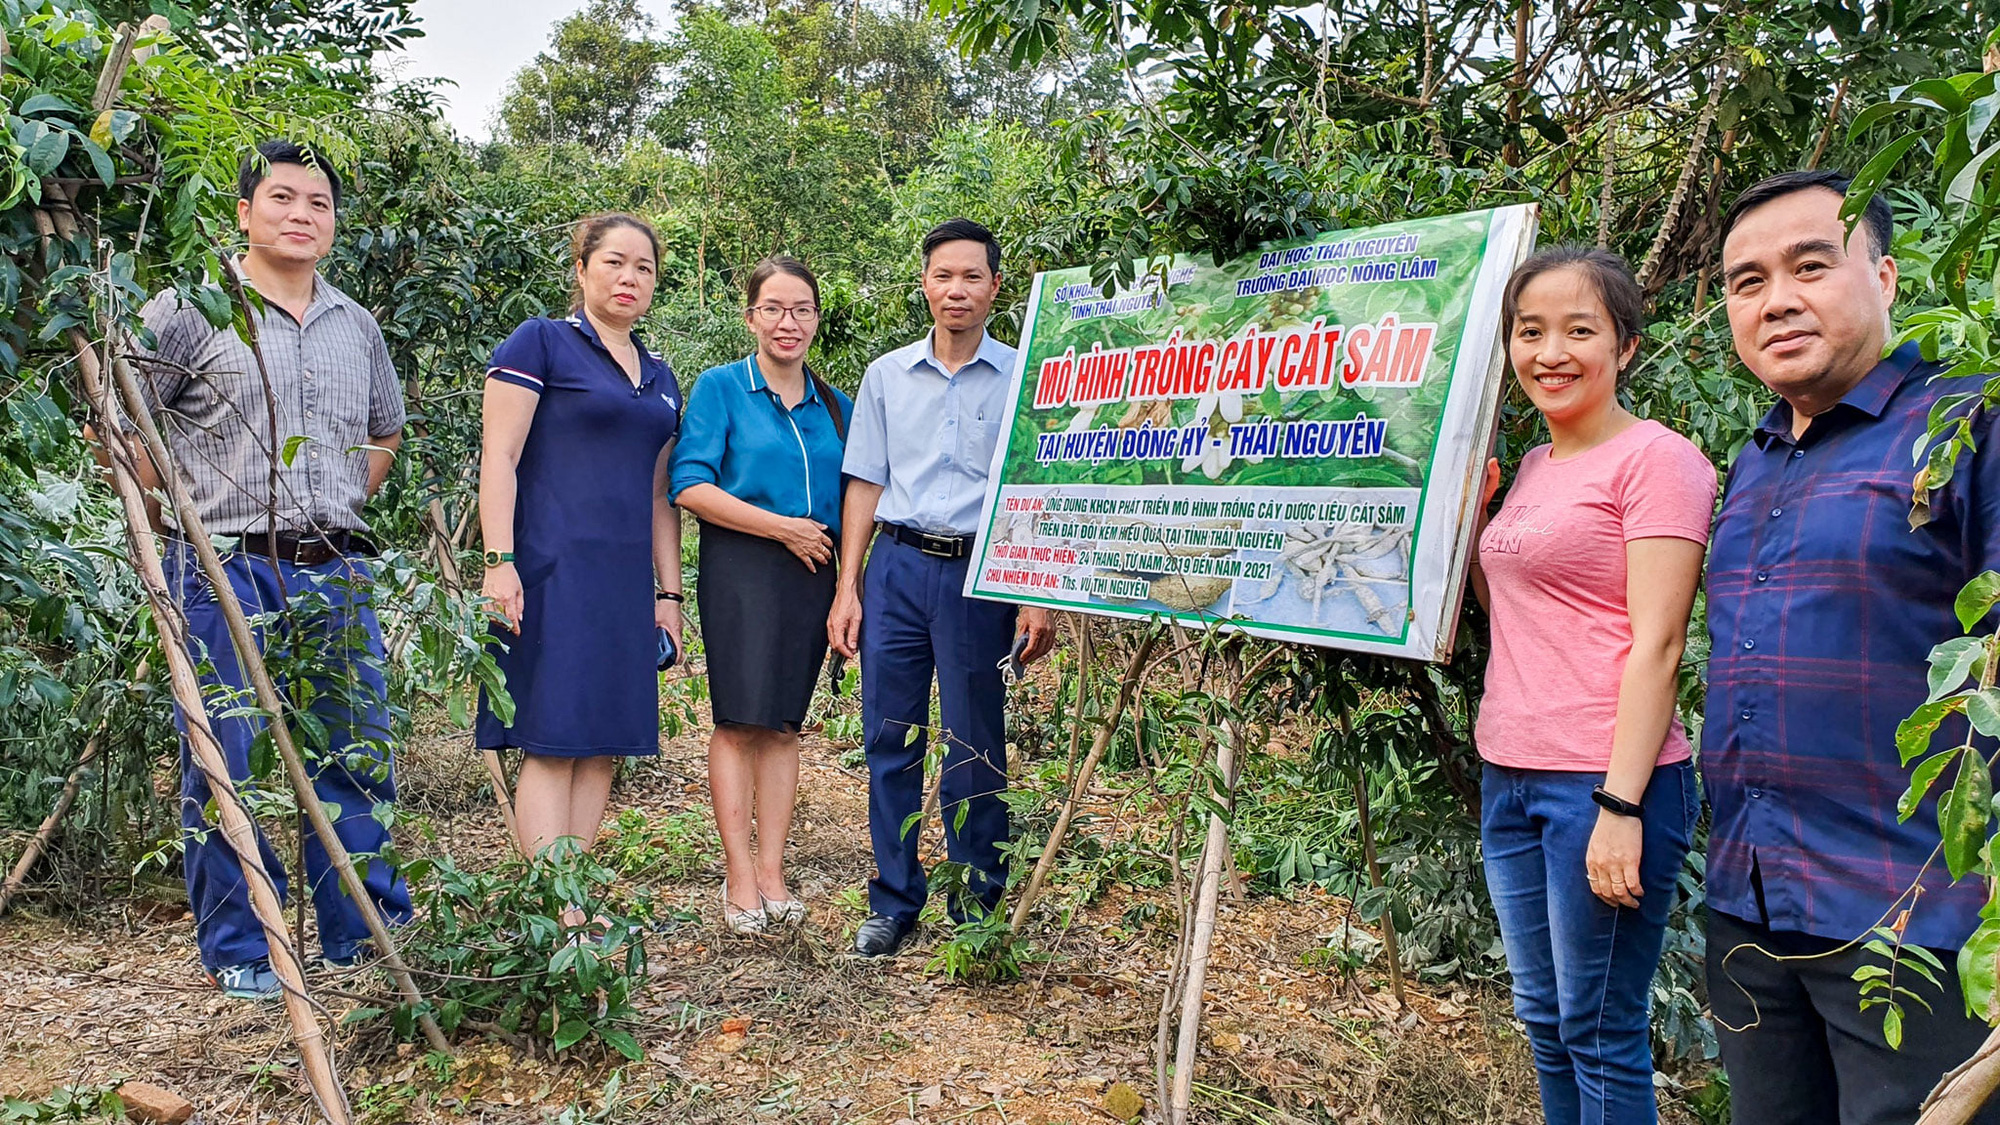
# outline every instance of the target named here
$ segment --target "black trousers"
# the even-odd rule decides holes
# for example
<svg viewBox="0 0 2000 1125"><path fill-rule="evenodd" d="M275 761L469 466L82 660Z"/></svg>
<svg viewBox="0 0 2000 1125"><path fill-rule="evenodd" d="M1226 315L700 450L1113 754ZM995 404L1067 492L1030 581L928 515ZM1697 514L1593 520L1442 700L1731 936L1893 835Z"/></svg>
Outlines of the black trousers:
<svg viewBox="0 0 2000 1125"><path fill-rule="evenodd" d="M1832 954L1843 942L1769 927L1710 909L1707 932L1707 984L1723 1062L1730 1080L1733 1125L1905 1125L1916 1121L1918 1107L1943 1074L1973 1055L1990 1029L1966 1015L1953 950L1932 950L1945 965L1941 992L1917 974L1901 971L1897 981L1930 1002L1931 1011L1905 998L1902 1048L1893 1051L1882 1036L1882 1007L1861 1011L1859 986L1851 975L1862 964L1883 964L1883 959L1856 946ZM1989 1103L1973 1120L1980 1125L2000 1125L2000 1104Z"/></svg>

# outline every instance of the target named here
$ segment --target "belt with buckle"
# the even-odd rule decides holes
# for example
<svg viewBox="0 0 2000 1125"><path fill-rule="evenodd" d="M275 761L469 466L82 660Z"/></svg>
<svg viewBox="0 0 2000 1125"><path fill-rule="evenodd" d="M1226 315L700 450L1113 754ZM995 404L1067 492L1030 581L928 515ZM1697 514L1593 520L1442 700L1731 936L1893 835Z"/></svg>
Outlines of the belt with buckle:
<svg viewBox="0 0 2000 1125"><path fill-rule="evenodd" d="M973 536L953 536L932 534L897 524L884 522L880 525L884 533L905 545L912 547L927 555L948 559L966 558L972 552Z"/></svg>
<svg viewBox="0 0 2000 1125"><path fill-rule="evenodd" d="M250 556L268 558L274 555L279 559L299 565L317 566L347 555L373 555L377 552L371 541L356 533L344 531L297 533L280 532L274 535L247 532L241 536L239 551Z"/></svg>

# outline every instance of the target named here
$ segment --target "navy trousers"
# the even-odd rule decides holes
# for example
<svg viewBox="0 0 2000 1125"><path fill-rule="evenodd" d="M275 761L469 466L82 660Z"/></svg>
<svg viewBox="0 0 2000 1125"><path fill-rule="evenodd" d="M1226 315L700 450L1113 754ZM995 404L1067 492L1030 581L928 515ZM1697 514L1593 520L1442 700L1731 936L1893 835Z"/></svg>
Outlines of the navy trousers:
<svg viewBox="0 0 2000 1125"><path fill-rule="evenodd" d="M376 803L394 801L383 639L370 598L372 573L360 559L348 558L308 567L280 561L275 573L269 559L238 553L225 556L225 572L252 623L261 650L315 653L314 659L343 668L342 675L305 686L310 717L326 730L325 750L310 762L318 799L326 806L344 847L362 864L389 844L388 829L373 816ZM245 876L236 855L204 813L211 797L207 779L191 759L184 713L176 714L180 726L185 875L201 959L210 972L269 956L266 937L250 906ZM207 661L202 673L205 707L231 774L239 783L251 777L250 758L264 724L219 606L189 546L173 542L168 554L197 662ZM320 841L300 816L307 884L314 903L323 955L345 959L369 936L358 906L346 895ZM390 864L379 860L363 865L365 887L390 925L400 924L412 917L408 888ZM291 627L256 621L256 615L281 607L278 574L298 615ZM261 856L281 898L288 892L285 868L260 831ZM274 672L279 691L296 701L302 694ZM294 721L295 735L310 724ZM311 755L311 738L300 748Z"/></svg>
<svg viewBox="0 0 2000 1125"><path fill-rule="evenodd" d="M910 822L922 809L933 675L939 688L939 737L948 744L942 759L940 806L949 858L969 867L969 888L989 908L998 902L1007 882L1000 848L1008 836L1004 718L1005 689L996 666L1011 648L1016 612L1012 605L966 598L962 592L970 560L929 556L888 536L878 536L864 574L861 658L865 750L870 776L870 830L878 872L870 884L871 912L913 923L927 900L928 882L917 853L921 824Z"/></svg>

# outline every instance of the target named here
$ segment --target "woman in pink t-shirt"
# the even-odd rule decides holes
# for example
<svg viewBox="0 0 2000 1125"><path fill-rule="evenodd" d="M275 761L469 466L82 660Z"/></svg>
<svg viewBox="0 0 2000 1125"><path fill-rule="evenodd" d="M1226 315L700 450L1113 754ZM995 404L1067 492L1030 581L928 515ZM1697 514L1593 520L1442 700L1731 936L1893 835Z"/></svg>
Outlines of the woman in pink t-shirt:
<svg viewBox="0 0 2000 1125"><path fill-rule="evenodd" d="M1552 441L1526 453L1503 505L1480 535L1472 578L1492 625L1492 645L1475 735L1484 764L1481 830L1487 877L1507 952L1517 1013L1528 1031L1549 1123L1656 1121L1647 1000L1699 803L1686 737L1675 712L1677 673L1715 501L1715 470L1693 444L1658 423L1639 419L1619 405L1616 390L1641 341L1642 293L1622 259L1602 251L1561 247L1531 257L1511 278L1502 301L1509 356L1519 384L1547 421ZM1499 481L1494 462L1485 481L1488 498Z"/></svg>

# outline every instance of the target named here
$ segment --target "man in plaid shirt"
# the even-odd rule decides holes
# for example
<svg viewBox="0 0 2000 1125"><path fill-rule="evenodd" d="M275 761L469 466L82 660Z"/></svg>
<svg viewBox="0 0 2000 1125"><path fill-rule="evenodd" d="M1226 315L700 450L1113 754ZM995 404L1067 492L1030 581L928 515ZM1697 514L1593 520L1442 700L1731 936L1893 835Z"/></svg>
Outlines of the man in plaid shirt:
<svg viewBox="0 0 2000 1125"><path fill-rule="evenodd" d="M1893 740L1897 724L1925 700L1928 650L1961 631L1952 608L1957 591L1974 575L2000 565L2000 453L1990 420L1951 484L1932 497L1932 522L1911 531L1915 450L1938 398L1978 387L1980 379L1939 381L1911 344L1884 356L1897 280L1888 204L1878 196L1849 236L1838 214L1849 182L1835 173L1801 172L1772 177L1745 191L1724 218L1723 283L1735 346L1746 366L1780 397L1731 467L1713 535L1706 596L1712 646L1701 764L1713 813L1708 859L1708 985L1737 1125L1907 1125L1941 1074L1971 1056L1988 1030L1965 1013L1953 958L1974 927L1986 892L1976 879L1953 886L1939 856L1935 798L1899 823L1896 805L1909 781ZM1885 1041L1882 1007L1861 1011L1856 968L1885 961L1860 947L1878 925L1900 929L1903 942L1932 949L1946 966L1937 987L1907 966L1895 978L1929 1004L1904 1000L1901 1050Z"/></svg>

